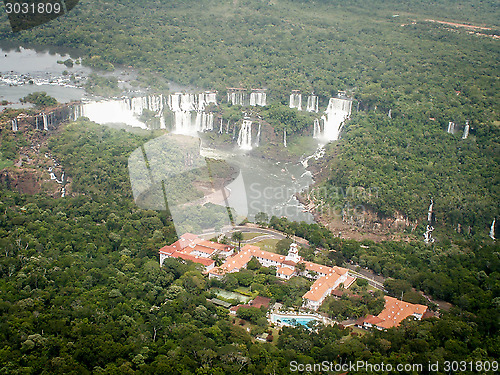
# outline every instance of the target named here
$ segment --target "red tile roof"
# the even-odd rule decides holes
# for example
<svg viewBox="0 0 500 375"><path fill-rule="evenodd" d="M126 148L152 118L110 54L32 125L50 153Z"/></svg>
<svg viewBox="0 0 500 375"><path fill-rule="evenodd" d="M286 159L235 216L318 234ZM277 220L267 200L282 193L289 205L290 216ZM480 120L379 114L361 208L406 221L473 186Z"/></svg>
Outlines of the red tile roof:
<svg viewBox="0 0 500 375"><path fill-rule="evenodd" d="M409 316L415 314L423 316L426 311L427 311L428 307L424 305L417 304L413 304L403 301L401 301L393 297L385 296L385 307L383 311L377 316L384 321L376 325L380 327L387 328L396 327L405 319Z"/></svg>
<svg viewBox="0 0 500 375"><path fill-rule="evenodd" d="M304 299L308 299L312 301L320 301L325 295L329 289L333 288L338 279L342 276L334 272L326 276L321 277L314 282L310 289L303 297Z"/></svg>
<svg viewBox="0 0 500 375"><path fill-rule="evenodd" d="M205 266L209 266L215 263L215 261L211 259L200 257L195 256L181 252L174 252L171 256L176 258L180 258L186 260L193 261L193 262L202 264Z"/></svg>
<svg viewBox="0 0 500 375"><path fill-rule="evenodd" d="M290 267L282 267L278 269L277 272L278 273L288 276L290 276L295 272L294 270L289 268Z"/></svg>
<svg viewBox="0 0 500 375"><path fill-rule="evenodd" d="M254 307L259 308L262 306L264 306L266 308L268 308L271 300L270 298L260 296L256 296L253 301L250 302L251 306Z"/></svg>

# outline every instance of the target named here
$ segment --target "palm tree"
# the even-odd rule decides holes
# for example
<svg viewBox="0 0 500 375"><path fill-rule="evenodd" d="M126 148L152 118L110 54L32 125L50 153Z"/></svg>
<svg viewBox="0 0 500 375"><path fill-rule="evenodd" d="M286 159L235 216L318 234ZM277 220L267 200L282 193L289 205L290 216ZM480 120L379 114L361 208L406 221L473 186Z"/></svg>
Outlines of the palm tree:
<svg viewBox="0 0 500 375"><path fill-rule="evenodd" d="M237 241L238 243L238 252L240 251L241 243L241 242L243 239L243 233L241 231L237 231L232 233L232 237L231 237L233 241Z"/></svg>

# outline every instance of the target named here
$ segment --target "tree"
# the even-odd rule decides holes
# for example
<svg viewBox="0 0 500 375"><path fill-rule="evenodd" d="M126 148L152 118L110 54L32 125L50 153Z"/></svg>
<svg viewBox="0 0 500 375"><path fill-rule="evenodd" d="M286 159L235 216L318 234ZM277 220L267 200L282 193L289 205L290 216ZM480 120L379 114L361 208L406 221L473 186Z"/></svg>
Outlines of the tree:
<svg viewBox="0 0 500 375"><path fill-rule="evenodd" d="M231 237L233 241L237 241L238 243L238 250L237 250L239 253L241 246L241 242L243 239L243 233L241 231L237 231L232 233L232 237Z"/></svg>
<svg viewBox="0 0 500 375"><path fill-rule="evenodd" d="M255 222L262 226L266 226L269 221L269 216L264 212L260 212L255 215Z"/></svg>

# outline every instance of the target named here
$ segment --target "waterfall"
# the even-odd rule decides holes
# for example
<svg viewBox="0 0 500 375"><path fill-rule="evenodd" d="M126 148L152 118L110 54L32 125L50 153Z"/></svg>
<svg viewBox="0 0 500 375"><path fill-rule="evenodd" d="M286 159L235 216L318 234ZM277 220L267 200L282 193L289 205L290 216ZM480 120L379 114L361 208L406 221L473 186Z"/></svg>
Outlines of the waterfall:
<svg viewBox="0 0 500 375"><path fill-rule="evenodd" d="M428 219L429 225L432 221L433 207L433 201L431 198L431 202L430 205L428 209L428 216L427 221Z"/></svg>
<svg viewBox="0 0 500 375"><path fill-rule="evenodd" d="M259 125L257 134L256 139L256 144L254 144L258 147L260 143L261 129L261 124L259 121Z"/></svg>
<svg viewBox="0 0 500 375"><path fill-rule="evenodd" d="M244 106L246 102L246 93L241 91L233 91L227 93L227 100L233 105L239 105Z"/></svg>
<svg viewBox="0 0 500 375"><path fill-rule="evenodd" d="M146 124L139 119L145 109L156 113L155 117L159 119L161 130L166 128L164 113L164 99L163 95L150 95L150 96L127 98L123 98L118 100L104 100L100 102L93 102L85 103L79 106L74 106L72 120L75 121L81 116L88 117L90 120L100 124L113 123L122 123L133 127L148 128ZM169 97L168 101L169 107L172 103L172 98Z"/></svg>
<svg viewBox="0 0 500 375"><path fill-rule="evenodd" d="M17 118L13 118L15 119L12 119L12 131L17 132L18 130L18 122Z"/></svg>
<svg viewBox="0 0 500 375"><path fill-rule="evenodd" d="M392 109L389 109L388 116L391 120L392 118Z"/></svg>
<svg viewBox="0 0 500 375"><path fill-rule="evenodd" d="M435 241L435 240L432 236L432 232L434 229L435 228L430 225L427 225L426 230L426 231L424 234L424 242L427 244L436 242Z"/></svg>
<svg viewBox="0 0 500 375"><path fill-rule="evenodd" d="M177 93L169 95L168 100L168 105L171 111L173 112L177 112L181 111L180 104L180 99L181 95L180 93Z"/></svg>
<svg viewBox="0 0 500 375"><path fill-rule="evenodd" d="M289 107L292 108L297 108L298 110L302 110L302 95L299 93L292 93L290 96L290 102Z"/></svg>
<svg viewBox="0 0 500 375"><path fill-rule="evenodd" d="M250 95L250 106L266 106L266 94L265 92L255 91L257 92L252 92Z"/></svg>
<svg viewBox="0 0 500 375"><path fill-rule="evenodd" d="M284 139L283 143L285 148L287 147L287 141L286 137L287 133L286 134L286 129L284 129Z"/></svg>
<svg viewBox="0 0 500 375"><path fill-rule="evenodd" d="M240 149L245 150L250 150L252 149L252 145L251 141L252 135L251 130L252 132L252 121L248 120L244 120L240 130L237 143Z"/></svg>
<svg viewBox="0 0 500 375"><path fill-rule="evenodd" d="M43 123L43 130L48 130L48 128L47 115L44 113L42 113Z"/></svg>
<svg viewBox="0 0 500 375"><path fill-rule="evenodd" d="M174 114L174 133L194 136L198 132L213 130L213 113L204 112L208 104L217 104L216 97L216 93L210 92L198 93L200 94L176 93L169 95L167 102L168 107ZM195 111L197 115L193 115Z"/></svg>
<svg viewBox="0 0 500 375"><path fill-rule="evenodd" d="M492 223L490 228L489 237L494 240L495 240L495 229L496 219L495 217Z"/></svg>
<svg viewBox="0 0 500 375"><path fill-rule="evenodd" d="M345 121L349 117L351 113L352 101L347 99L335 98L331 98L324 116L322 116L323 124L324 124L323 129L322 138L327 141L338 140L340 137L340 133L343 125Z"/></svg>
<svg viewBox="0 0 500 375"><path fill-rule="evenodd" d="M221 116L219 129L218 133L221 134L223 133L223 120Z"/></svg>
<svg viewBox="0 0 500 375"><path fill-rule="evenodd" d="M447 133L453 134L455 129L455 125L454 122L449 122L448 126Z"/></svg>
<svg viewBox="0 0 500 375"><path fill-rule="evenodd" d="M79 105L74 105L73 108L73 116L72 121L77 121L77 120L81 115L81 106Z"/></svg>
<svg viewBox="0 0 500 375"><path fill-rule="evenodd" d="M321 137L322 133L321 131L320 120L316 118L315 120L314 118L313 129L313 137L314 139L318 139Z"/></svg>
<svg viewBox="0 0 500 375"><path fill-rule="evenodd" d="M309 97L308 95L306 111L309 112L318 112L318 97L314 95L310 95Z"/></svg>
<svg viewBox="0 0 500 375"><path fill-rule="evenodd" d="M462 139L467 139L469 134L470 127L469 125L469 121L466 121L466 123L463 134Z"/></svg>
<svg viewBox="0 0 500 375"><path fill-rule="evenodd" d="M213 130L213 113L208 113L200 111L196 112L196 117L194 127L195 132L205 132L203 131ZM189 134L189 133L192 129L192 124L188 124L187 122L183 122L187 125L188 133L181 133L184 134ZM185 112L188 114L190 120L191 117L190 112ZM185 126L184 129L186 129Z"/></svg>
<svg viewBox="0 0 500 375"><path fill-rule="evenodd" d="M204 111L206 107L210 104L214 104L217 105L216 97L216 93L214 92L207 92L209 91L202 93L198 94L198 100L196 104L195 102L196 109L199 111Z"/></svg>

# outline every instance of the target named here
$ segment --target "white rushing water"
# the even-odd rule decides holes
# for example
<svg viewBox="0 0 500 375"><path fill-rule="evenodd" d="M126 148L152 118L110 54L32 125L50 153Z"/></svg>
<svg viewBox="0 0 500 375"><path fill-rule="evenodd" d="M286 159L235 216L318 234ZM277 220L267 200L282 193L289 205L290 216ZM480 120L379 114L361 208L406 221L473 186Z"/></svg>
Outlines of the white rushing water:
<svg viewBox="0 0 500 375"><path fill-rule="evenodd" d="M261 123L259 123L258 131L257 133L256 140L255 144L257 148L258 147L260 143L261 131Z"/></svg>
<svg viewBox="0 0 500 375"><path fill-rule="evenodd" d="M12 121L12 131L16 132L17 130L18 132L18 122L17 118L14 118Z"/></svg>
<svg viewBox="0 0 500 375"><path fill-rule="evenodd" d="M255 91L250 94L250 106L266 106L266 93L261 91Z"/></svg>
<svg viewBox="0 0 500 375"><path fill-rule="evenodd" d="M317 128L320 130L319 134L316 134L316 138L326 142L337 140L340 138L340 134L343 124L349 117L351 113L352 101L348 99L335 98L331 98L324 116L320 117L323 124L322 131L320 126Z"/></svg>
<svg viewBox="0 0 500 375"><path fill-rule="evenodd" d="M284 129L284 130L284 139L283 141L284 147L287 147L287 141L286 134L287 136L286 129Z"/></svg>
<svg viewBox="0 0 500 375"><path fill-rule="evenodd" d="M318 97L314 95L310 95L309 97L308 95L306 111L311 112L315 112L316 114L319 110L317 109L319 108Z"/></svg>
<svg viewBox="0 0 500 375"><path fill-rule="evenodd" d="M44 113L42 113L43 125L43 130L48 130L48 122L47 115Z"/></svg>
<svg viewBox="0 0 500 375"><path fill-rule="evenodd" d="M455 130L455 123L453 122L449 122L448 126L447 133L454 134Z"/></svg>
<svg viewBox="0 0 500 375"><path fill-rule="evenodd" d="M241 126L237 142L239 149L244 150L251 150L252 148L252 121L248 120L244 120Z"/></svg>
<svg viewBox="0 0 500 375"><path fill-rule="evenodd" d="M315 120L314 118L313 129L313 138L318 139L321 137L322 132L320 124L320 120L316 118Z"/></svg>
<svg viewBox="0 0 500 375"><path fill-rule="evenodd" d="M292 93L290 96L290 98L289 107L293 109L294 108L299 109L297 110L302 110L302 95L299 93Z"/></svg>
<svg viewBox="0 0 500 375"><path fill-rule="evenodd" d="M430 205L428 209L428 215L427 220L430 224L432 220L433 206L433 201L431 198L431 202Z"/></svg>
<svg viewBox="0 0 500 375"><path fill-rule="evenodd" d="M138 106L131 106L131 101L128 99L123 99L121 100L105 100L97 102L90 102L82 104L78 110L75 110L75 116L82 117L86 117L90 120L99 124L104 124L121 123L133 127L137 127L145 129L147 128L146 124L138 119Z"/></svg>
<svg viewBox="0 0 500 375"><path fill-rule="evenodd" d="M494 218L490 228L489 237L494 240L495 240L495 230L496 218Z"/></svg>
<svg viewBox="0 0 500 375"><path fill-rule="evenodd" d="M213 113L207 112L204 110L211 104L217 105L216 94L215 92L204 92L198 94L180 93L176 93L169 95L167 102L170 110L174 113L174 133L188 135L196 135L197 132L202 132L210 130L213 130Z"/></svg>
<svg viewBox="0 0 500 375"><path fill-rule="evenodd" d="M470 121L466 121L466 123L462 137L462 139L467 139L469 134L470 129L469 122Z"/></svg>
<svg viewBox="0 0 500 375"><path fill-rule="evenodd" d="M227 93L227 101L231 103L233 105L238 105L245 106L247 102L247 95L245 92L241 91L232 91Z"/></svg>

